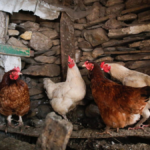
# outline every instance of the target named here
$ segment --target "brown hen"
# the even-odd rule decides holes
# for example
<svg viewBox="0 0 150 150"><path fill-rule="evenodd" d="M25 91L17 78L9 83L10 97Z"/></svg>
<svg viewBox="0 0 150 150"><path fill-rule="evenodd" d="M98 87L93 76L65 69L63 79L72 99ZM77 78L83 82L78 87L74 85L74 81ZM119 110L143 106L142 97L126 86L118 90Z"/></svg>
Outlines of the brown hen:
<svg viewBox="0 0 150 150"><path fill-rule="evenodd" d="M19 116L19 125L17 126L23 126L22 116L23 116L28 113L30 106L29 90L27 84L22 80L18 79L21 74L19 67L15 68L11 70L10 71L5 73L2 80L0 84L0 113L5 116L7 116L8 126L12 126L11 122L12 118L11 120L12 115L16 115Z"/></svg>
<svg viewBox="0 0 150 150"><path fill-rule="evenodd" d="M90 72L91 84L92 94L97 105L98 105L101 116L103 120L106 125L106 128L105 133L108 133L109 128L117 128L115 129L123 128L126 126L136 123L140 118L140 114L141 114L143 109L145 106L150 95L150 87L148 86L141 88L135 88L122 85L116 83L106 78L97 63L90 62L86 61L83 66L85 66Z"/></svg>

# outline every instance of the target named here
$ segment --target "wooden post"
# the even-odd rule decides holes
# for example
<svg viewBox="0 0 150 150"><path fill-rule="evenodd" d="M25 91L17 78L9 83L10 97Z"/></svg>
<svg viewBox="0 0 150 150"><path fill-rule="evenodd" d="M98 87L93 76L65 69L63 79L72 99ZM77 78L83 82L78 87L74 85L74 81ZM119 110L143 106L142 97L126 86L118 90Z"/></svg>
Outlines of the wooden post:
<svg viewBox="0 0 150 150"><path fill-rule="evenodd" d="M6 34L6 27L7 29L6 25L6 21L7 17L6 13L5 13L1 11L0 12L0 43L5 44L6 42L6 38L5 40Z"/></svg>
<svg viewBox="0 0 150 150"><path fill-rule="evenodd" d="M63 12L61 16L60 25L60 31L61 47L61 58L62 74L62 80L64 81L66 78L67 71L68 55L69 55L73 58L75 58L75 50L74 33L74 24L65 12ZM64 0L63 4L66 6L69 6L71 1L69 0Z"/></svg>

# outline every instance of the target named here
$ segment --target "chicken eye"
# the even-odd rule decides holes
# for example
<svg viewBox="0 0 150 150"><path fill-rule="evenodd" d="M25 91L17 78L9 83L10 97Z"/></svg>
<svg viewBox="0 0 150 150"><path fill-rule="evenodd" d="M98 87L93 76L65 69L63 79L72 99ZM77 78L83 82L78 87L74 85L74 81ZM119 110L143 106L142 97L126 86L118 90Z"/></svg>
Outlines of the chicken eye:
<svg viewBox="0 0 150 150"><path fill-rule="evenodd" d="M70 62L67 63L70 64Z"/></svg>

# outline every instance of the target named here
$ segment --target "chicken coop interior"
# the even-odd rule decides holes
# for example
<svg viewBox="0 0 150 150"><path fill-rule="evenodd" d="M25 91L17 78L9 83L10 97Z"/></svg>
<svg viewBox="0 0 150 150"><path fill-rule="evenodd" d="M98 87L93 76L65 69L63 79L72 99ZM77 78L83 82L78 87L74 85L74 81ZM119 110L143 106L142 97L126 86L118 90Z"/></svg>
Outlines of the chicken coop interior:
<svg viewBox="0 0 150 150"><path fill-rule="evenodd" d="M0 0L0 104L0 150L150 150L150 103L149 99L150 95L150 0L50 0Z"/></svg>

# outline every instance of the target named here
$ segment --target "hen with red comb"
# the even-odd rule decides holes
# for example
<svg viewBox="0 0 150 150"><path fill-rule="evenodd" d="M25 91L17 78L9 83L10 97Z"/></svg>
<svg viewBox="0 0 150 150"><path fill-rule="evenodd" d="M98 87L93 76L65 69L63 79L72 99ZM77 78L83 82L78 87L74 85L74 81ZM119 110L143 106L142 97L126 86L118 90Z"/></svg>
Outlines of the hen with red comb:
<svg viewBox="0 0 150 150"><path fill-rule="evenodd" d="M66 115L69 111L73 109L81 102L84 97L86 93L86 87L79 70L74 60L69 55L68 57L68 68L66 80L65 82L55 83L49 79L47 78L44 79L44 87L46 90L47 95L50 100L50 103L55 111L61 115L67 120Z"/></svg>
<svg viewBox="0 0 150 150"><path fill-rule="evenodd" d="M9 126L12 126L11 122L12 118L12 115L16 115L19 116L19 125L17 126L23 126L22 116L23 116L28 113L30 106L29 90L27 85L24 81L19 79L19 75L21 75L22 74L19 67L15 67L15 68L5 73L2 80L0 84L0 113L5 116L7 116L7 120L8 122L7 127ZM6 129L7 132L7 128Z"/></svg>

